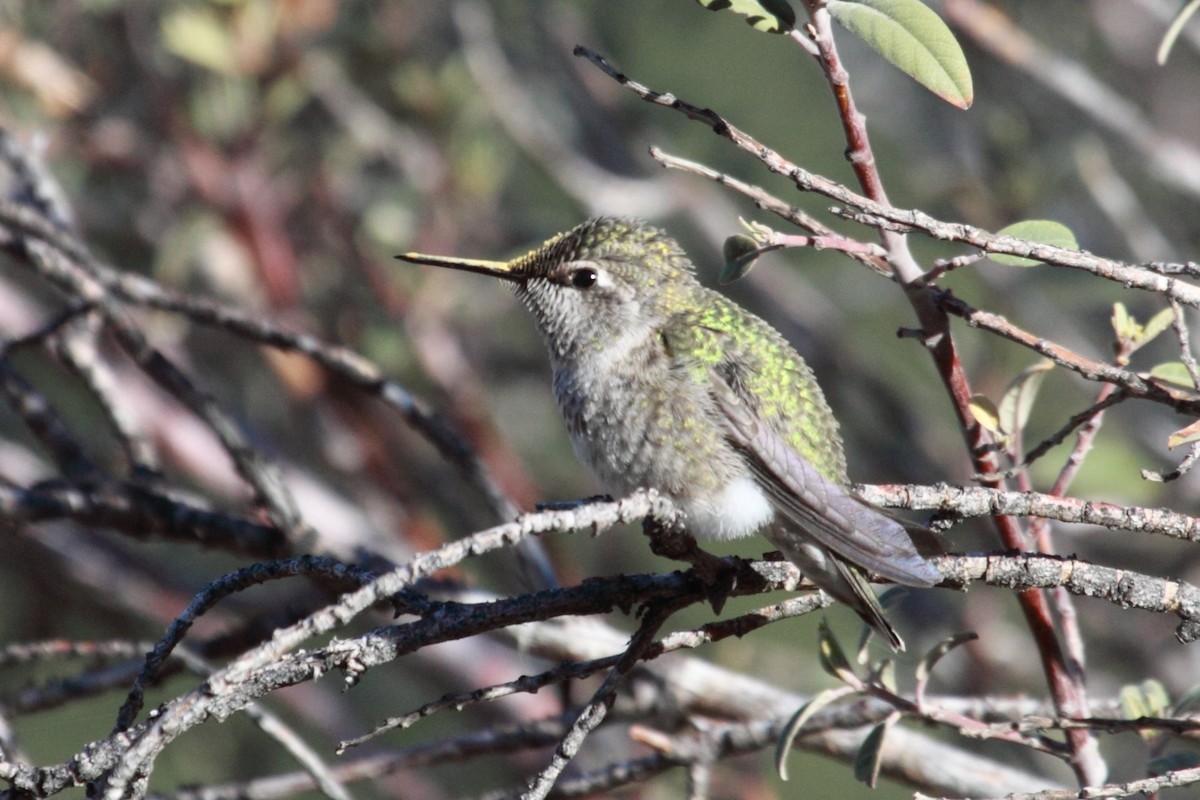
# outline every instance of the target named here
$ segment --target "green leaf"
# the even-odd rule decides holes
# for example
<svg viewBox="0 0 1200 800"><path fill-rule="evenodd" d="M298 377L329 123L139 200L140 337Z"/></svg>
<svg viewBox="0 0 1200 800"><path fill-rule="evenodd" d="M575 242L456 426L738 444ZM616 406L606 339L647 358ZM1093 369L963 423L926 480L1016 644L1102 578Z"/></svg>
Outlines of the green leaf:
<svg viewBox="0 0 1200 800"><path fill-rule="evenodd" d="M998 417L1001 430L1010 434L1024 430L1041 383L1047 373L1053 369L1054 363L1048 359L1043 359L1023 371L1011 382L1000 402L998 410Z"/></svg>
<svg viewBox="0 0 1200 800"><path fill-rule="evenodd" d="M1122 302L1116 302L1113 306L1113 312L1111 318L1111 323L1116 339L1120 342L1132 340L1139 330L1139 326Z"/></svg>
<svg viewBox="0 0 1200 800"><path fill-rule="evenodd" d="M1171 705L1170 699L1166 689L1162 683L1155 679L1148 679L1140 684L1140 689L1146 701L1146 707L1150 712L1150 716L1157 717L1164 717L1168 712Z"/></svg>
<svg viewBox="0 0 1200 800"><path fill-rule="evenodd" d="M1158 364L1151 368L1150 373L1151 377L1189 388L1194 388L1193 380L1185 365L1179 361L1172 361Z"/></svg>
<svg viewBox="0 0 1200 800"><path fill-rule="evenodd" d="M1173 324L1175 316L1173 309L1168 308L1162 310L1153 316L1144 326L1139 344L1141 346L1149 343Z"/></svg>
<svg viewBox="0 0 1200 800"><path fill-rule="evenodd" d="M1173 449L1184 444L1188 444L1200 440L1200 421L1197 421L1169 435L1167 442L1168 449Z"/></svg>
<svg viewBox="0 0 1200 800"><path fill-rule="evenodd" d="M757 256L760 251L759 245L754 238L744 235L736 235L726 238L723 248L724 266L717 281L722 284L730 283L744 277L753 267L757 261Z"/></svg>
<svg viewBox="0 0 1200 800"><path fill-rule="evenodd" d="M210 10L199 7L184 6L173 10L161 20L161 33L165 47L179 57L218 73L227 75L236 74L235 44L229 26Z"/></svg>
<svg viewBox="0 0 1200 800"><path fill-rule="evenodd" d="M827 5L831 15L837 22L860 38L892 64L940 97L959 108L968 109L973 101L972 78L963 52L951 31L936 13L918 0L829 0Z"/></svg>
<svg viewBox="0 0 1200 800"><path fill-rule="evenodd" d="M849 685L857 687L859 683L858 679L850 665L842 648L829 628L826 620L822 619L819 625L819 658L822 668L830 675Z"/></svg>
<svg viewBox="0 0 1200 800"><path fill-rule="evenodd" d="M920 683L926 682L936 664L946 655L954 649L964 644L979 639L978 634L971 632L961 632L941 640L938 644L926 652L916 667L915 672L915 678Z"/></svg>
<svg viewBox="0 0 1200 800"><path fill-rule="evenodd" d="M794 29L796 20L795 12L786 0L695 0L698 4L707 9L716 11L728 10L746 17L749 24L757 30L773 33L784 33Z"/></svg>
<svg viewBox="0 0 1200 800"><path fill-rule="evenodd" d="M878 666L874 672L874 681L893 694L898 694L898 687L896 679L896 665L894 660L890 659L884 659Z"/></svg>
<svg viewBox="0 0 1200 800"><path fill-rule="evenodd" d="M1137 720L1144 717L1161 717L1169 710L1170 701L1166 691L1162 684L1156 680L1151 679L1136 685L1130 684L1122 687L1119 693L1119 698L1122 717L1129 720ZM1145 741L1152 741L1159 737L1161 732L1152 730L1140 730L1139 734Z"/></svg>
<svg viewBox="0 0 1200 800"><path fill-rule="evenodd" d="M864 739L855 757L854 770L855 778L865 783L873 789L876 785L882 760L882 752L885 739L887 733L900 717L899 712L893 712L885 720L874 727Z"/></svg>
<svg viewBox="0 0 1200 800"><path fill-rule="evenodd" d="M1119 692L1119 698L1122 718L1129 720L1136 720L1143 717L1161 717L1170 710L1170 700L1166 690L1162 683L1152 678L1139 684L1128 684L1122 687Z"/></svg>
<svg viewBox="0 0 1200 800"><path fill-rule="evenodd" d="M1008 236L1077 251L1078 243L1072 231L1063 224L1049 220L1025 220L1010 225L997 232L1000 236ZM1043 262L1032 259L1004 254L989 253L988 257L998 263L1013 266L1034 266Z"/></svg>
<svg viewBox="0 0 1200 800"><path fill-rule="evenodd" d="M1119 693L1119 700L1122 719L1135 720L1149 715L1145 700L1138 686L1130 684L1122 687Z"/></svg>
<svg viewBox="0 0 1200 800"><path fill-rule="evenodd" d="M807 721L820 710L835 701L852 693L851 688L843 686L827 689L820 692L798 710L788 721L776 744L775 761L776 770L782 780L788 780L786 760L794 741Z"/></svg>
<svg viewBox="0 0 1200 800"><path fill-rule="evenodd" d="M973 417L984 429L997 434L1002 433L999 411L993 401L980 393L972 396L969 402L969 409Z"/></svg>

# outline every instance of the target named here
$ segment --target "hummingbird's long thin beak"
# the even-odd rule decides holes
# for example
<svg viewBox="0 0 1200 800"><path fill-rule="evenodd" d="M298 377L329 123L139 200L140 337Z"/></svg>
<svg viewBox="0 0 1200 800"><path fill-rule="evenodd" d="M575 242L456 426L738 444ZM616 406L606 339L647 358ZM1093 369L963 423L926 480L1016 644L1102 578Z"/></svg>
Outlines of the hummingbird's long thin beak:
<svg viewBox="0 0 1200 800"><path fill-rule="evenodd" d="M512 262L473 259L439 256L411 252L395 256L397 259L420 265L427 265L477 273L515 282L524 282L526 276L514 270Z"/></svg>

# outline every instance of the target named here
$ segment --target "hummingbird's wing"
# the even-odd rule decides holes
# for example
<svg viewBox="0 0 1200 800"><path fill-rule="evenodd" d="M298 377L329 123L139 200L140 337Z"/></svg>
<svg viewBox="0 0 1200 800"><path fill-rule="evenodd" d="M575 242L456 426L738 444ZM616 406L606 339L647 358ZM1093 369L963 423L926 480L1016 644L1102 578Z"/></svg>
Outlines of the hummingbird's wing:
<svg viewBox="0 0 1200 800"><path fill-rule="evenodd" d="M772 426L759 420L736 372L720 365L710 371L711 394L725 423L728 440L744 454L756 481L782 516L837 556L898 583L927 588L942 581L939 571L919 553L910 534L900 522L867 504L837 482L826 477Z"/></svg>

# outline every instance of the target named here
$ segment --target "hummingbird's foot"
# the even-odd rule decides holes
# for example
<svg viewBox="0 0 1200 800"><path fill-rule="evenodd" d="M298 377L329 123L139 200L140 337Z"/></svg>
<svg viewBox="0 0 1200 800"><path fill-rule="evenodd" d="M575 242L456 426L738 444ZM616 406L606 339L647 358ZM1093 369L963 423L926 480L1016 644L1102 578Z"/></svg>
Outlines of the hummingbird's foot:
<svg viewBox="0 0 1200 800"><path fill-rule="evenodd" d="M659 556L691 564L694 574L701 583L706 597L715 613L719 613L737 584L738 569L726 559L715 556L700 548L693 537L679 526L665 524L658 520L648 518L643 521L643 531L650 540L651 551Z"/></svg>

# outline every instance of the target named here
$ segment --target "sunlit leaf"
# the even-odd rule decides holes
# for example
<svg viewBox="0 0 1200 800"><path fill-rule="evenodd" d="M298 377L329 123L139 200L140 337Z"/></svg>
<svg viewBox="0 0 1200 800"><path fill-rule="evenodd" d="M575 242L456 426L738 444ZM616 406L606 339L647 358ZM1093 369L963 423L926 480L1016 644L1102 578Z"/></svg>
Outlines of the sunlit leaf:
<svg viewBox="0 0 1200 800"><path fill-rule="evenodd" d="M828 674L846 683L853 685L857 684L858 680L841 646L835 638L826 621L822 619L819 625L819 660L822 667Z"/></svg>
<svg viewBox="0 0 1200 800"><path fill-rule="evenodd" d="M969 108L973 101L973 90L971 74L963 52L953 34L937 14L918 0L829 0L827 9L837 22L860 38L893 65L951 104L964 109Z"/></svg>
<svg viewBox="0 0 1200 800"><path fill-rule="evenodd" d="M723 248L724 265L719 277L719 283L724 284L730 283L744 277L753 267L757 262L757 255L759 251L759 245L752 237L744 235L736 235L726 238Z"/></svg>
<svg viewBox="0 0 1200 800"><path fill-rule="evenodd" d="M782 780L788 780L786 760L795 739L807 721L819 711L833 702L852 693L851 688L843 686L824 690L816 695L790 718L776 744L775 761L776 770Z"/></svg>
<svg viewBox="0 0 1200 800"><path fill-rule="evenodd" d="M1020 373L1010 384L1001 400L997 413L1001 429L1007 433L1014 433L1024 430L1042 381L1048 372L1053 369L1054 363L1047 359L1043 359Z"/></svg>
<svg viewBox="0 0 1200 800"><path fill-rule="evenodd" d="M999 235L1012 237L1073 250L1078 250L1078 243L1072 231L1063 224L1049 220L1025 220L1010 225L997 232ZM987 257L998 263L1013 266L1034 266L1043 262L1032 259L1012 255L989 253Z"/></svg>
<svg viewBox="0 0 1200 800"><path fill-rule="evenodd" d="M884 659L879 665L874 674L875 681L886 689L894 694L898 693L896 677L896 665L893 659Z"/></svg>
<svg viewBox="0 0 1200 800"><path fill-rule="evenodd" d="M710 10L728 10L746 17L749 24L756 29L771 33L782 33L792 30L795 26L796 18L794 10L786 0L696 0L701 6Z"/></svg>
<svg viewBox="0 0 1200 800"><path fill-rule="evenodd" d="M1115 336L1118 341L1126 341L1132 339L1137 329L1137 323L1129 313L1123 302L1116 302L1113 306L1113 312L1111 316L1111 323Z"/></svg>
<svg viewBox="0 0 1200 800"><path fill-rule="evenodd" d="M1122 717L1129 720L1136 720L1146 717L1162 717L1170 708L1170 700L1164 687L1159 681L1151 679L1136 685L1132 684L1126 685L1120 689L1119 698ZM1150 741L1158 736L1159 732L1151 730L1138 731L1144 740Z"/></svg>
<svg viewBox="0 0 1200 800"><path fill-rule="evenodd" d="M1179 361L1172 361L1158 364L1151 368L1150 373L1152 378L1190 388L1194 388L1193 380L1185 365Z"/></svg>
<svg viewBox="0 0 1200 800"><path fill-rule="evenodd" d="M1167 444L1169 450L1179 446L1200 440L1200 420L1199 420L1173 433L1168 437Z"/></svg>
<svg viewBox="0 0 1200 800"><path fill-rule="evenodd" d="M1147 708L1153 717L1164 717L1168 712L1171 705L1170 698L1164 685L1156 679L1147 679L1140 684L1140 688L1145 699Z"/></svg>
<svg viewBox="0 0 1200 800"><path fill-rule="evenodd" d="M1153 316L1145 325L1143 329L1140 344L1145 346L1173 324L1175 316L1173 309L1168 308L1162 310Z"/></svg>
<svg viewBox="0 0 1200 800"><path fill-rule="evenodd" d="M977 394L970 399L968 408L975 419L983 428L993 433L1002 433L999 411L993 401L983 395Z"/></svg>
<svg viewBox="0 0 1200 800"><path fill-rule="evenodd" d="M1122 687L1119 692L1119 701L1122 719L1134 720L1150 716L1143 693L1137 685L1129 684Z"/></svg>
<svg viewBox="0 0 1200 800"><path fill-rule="evenodd" d="M212 11L200 6L187 5L174 9L161 20L162 39L167 49L179 57L221 74L235 74L235 47L232 34L227 25Z"/></svg>

